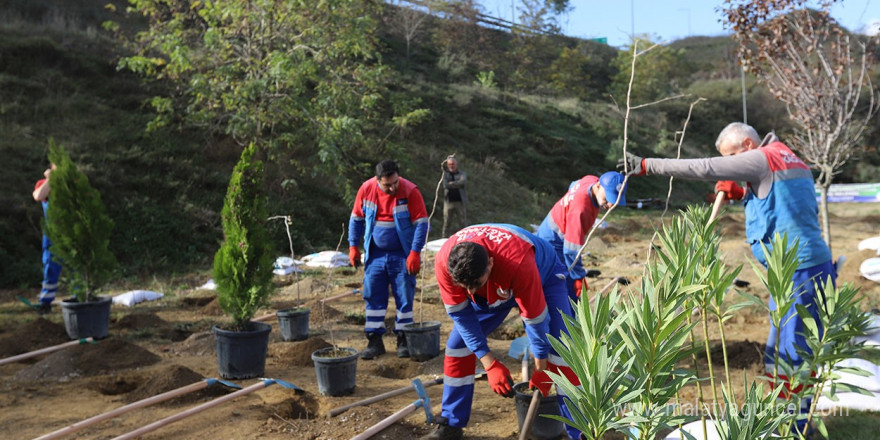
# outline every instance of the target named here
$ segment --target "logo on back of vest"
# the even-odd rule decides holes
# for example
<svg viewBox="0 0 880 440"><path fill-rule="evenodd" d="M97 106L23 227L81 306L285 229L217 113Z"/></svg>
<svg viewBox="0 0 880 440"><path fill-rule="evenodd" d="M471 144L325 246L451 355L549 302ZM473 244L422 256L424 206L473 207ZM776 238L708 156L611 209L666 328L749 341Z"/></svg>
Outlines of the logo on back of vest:
<svg viewBox="0 0 880 440"><path fill-rule="evenodd" d="M512 289L505 290L500 287L498 287L496 291L497 296L502 299L507 300L511 298L513 294Z"/></svg>

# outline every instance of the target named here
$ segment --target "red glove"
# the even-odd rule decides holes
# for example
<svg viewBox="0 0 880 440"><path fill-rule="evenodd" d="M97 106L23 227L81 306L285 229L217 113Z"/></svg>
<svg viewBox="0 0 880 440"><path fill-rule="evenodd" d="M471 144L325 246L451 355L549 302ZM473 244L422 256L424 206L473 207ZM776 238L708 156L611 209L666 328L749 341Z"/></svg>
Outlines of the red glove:
<svg viewBox="0 0 880 440"><path fill-rule="evenodd" d="M588 284L583 278L581 279L575 279L574 282L574 287L577 297L581 296L584 289L588 289Z"/></svg>
<svg viewBox="0 0 880 440"><path fill-rule="evenodd" d="M529 382L529 389L536 389L541 392L542 396L545 397L549 395L550 389L553 384L552 380L547 373L546 370L535 371Z"/></svg>
<svg viewBox="0 0 880 440"><path fill-rule="evenodd" d="M717 181L715 188L716 193L723 191L727 194L727 198L733 200L741 200L745 195L745 190L734 181Z"/></svg>
<svg viewBox="0 0 880 440"><path fill-rule="evenodd" d="M514 394L512 386L513 386L513 381L510 373L507 367L502 364L499 360L495 359L486 371L488 377L488 381L493 391L494 392L505 397L512 397Z"/></svg>
<svg viewBox="0 0 880 440"><path fill-rule="evenodd" d="M360 258L360 254L358 246L351 246L349 249L349 259L351 266L356 268L360 266L361 263Z"/></svg>
<svg viewBox="0 0 880 440"><path fill-rule="evenodd" d="M420 269L420 254L412 250L407 258L406 263L407 270L411 275L415 275L419 273Z"/></svg>

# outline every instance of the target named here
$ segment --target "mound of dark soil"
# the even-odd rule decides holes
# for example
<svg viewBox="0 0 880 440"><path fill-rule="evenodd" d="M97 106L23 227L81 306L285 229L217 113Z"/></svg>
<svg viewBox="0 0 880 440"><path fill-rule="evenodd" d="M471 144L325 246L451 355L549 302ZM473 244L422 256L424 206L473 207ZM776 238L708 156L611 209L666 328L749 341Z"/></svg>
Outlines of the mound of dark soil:
<svg viewBox="0 0 880 440"><path fill-rule="evenodd" d="M75 377L88 376L151 365L161 361L160 357L136 345L120 340L109 338L94 344L86 344L70 347L54 353L37 363L16 373L15 378L19 380L48 380L65 381Z"/></svg>
<svg viewBox="0 0 880 440"><path fill-rule="evenodd" d="M218 298L213 298L212 300L202 307L200 311L203 315L212 316L219 316L225 314L222 310L219 305Z"/></svg>
<svg viewBox="0 0 880 440"><path fill-rule="evenodd" d="M302 341L292 342L286 343L270 344L268 350L268 357L276 358L288 365L305 367L314 365L311 355L314 351L331 346L328 342L319 337L313 337Z"/></svg>
<svg viewBox="0 0 880 440"><path fill-rule="evenodd" d="M20 327L12 329L0 338L0 358L4 358L64 343L70 340L63 325L56 324L43 318L38 318L33 321L26 324Z"/></svg>
<svg viewBox="0 0 880 440"><path fill-rule="evenodd" d="M311 328L318 328L323 327L327 324L333 322L343 316L342 312L334 308L329 304L321 305L319 298L305 303L304 307L310 308L310 317L309 322Z"/></svg>
<svg viewBox="0 0 880 440"><path fill-rule="evenodd" d="M216 355L216 339L214 335L211 331L205 331L192 334L183 341L173 345L171 351L176 354L181 355L201 356Z"/></svg>
<svg viewBox="0 0 880 440"><path fill-rule="evenodd" d="M117 330L136 330L150 328L158 328L167 326L168 323L153 313L148 313L146 314L132 314L126 315L120 318L114 323L113 328Z"/></svg>
<svg viewBox="0 0 880 440"><path fill-rule="evenodd" d="M125 396L124 400L129 403L148 398L198 382L203 381L203 377L194 371L185 367L177 365L171 365L161 367L151 371L148 379L140 382L136 389ZM224 395L233 390L219 383L215 383L203 389L173 398L162 403L172 405L186 403L191 403Z"/></svg>
<svg viewBox="0 0 880 440"><path fill-rule="evenodd" d="M320 405L316 398L312 395L305 393L288 398L277 404L267 406L266 410L268 416L276 415L285 419L313 419L319 416Z"/></svg>
<svg viewBox="0 0 880 440"><path fill-rule="evenodd" d="M747 340L743 341L727 341L727 346L728 364L731 369L747 369L757 364L763 364L763 358L764 344ZM711 348L711 356L713 364L720 365L724 364L722 347L718 344Z"/></svg>
<svg viewBox="0 0 880 440"><path fill-rule="evenodd" d="M190 297L185 297L181 299L182 303L187 306L203 307L211 302L216 300L216 296L205 297L207 296L188 296Z"/></svg>

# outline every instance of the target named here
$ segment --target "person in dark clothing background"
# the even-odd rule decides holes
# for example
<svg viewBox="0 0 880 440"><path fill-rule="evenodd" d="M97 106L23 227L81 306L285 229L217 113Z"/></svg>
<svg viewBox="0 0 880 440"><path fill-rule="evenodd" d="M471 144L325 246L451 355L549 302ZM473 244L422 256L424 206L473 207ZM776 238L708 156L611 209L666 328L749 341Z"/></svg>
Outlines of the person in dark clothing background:
<svg viewBox="0 0 880 440"><path fill-rule="evenodd" d="M444 217L442 231L443 237L447 237L448 227L453 226L456 231L467 226L467 201L466 184L467 178L465 173L458 168L458 163L453 154L444 161L443 167L444 207ZM451 225L452 216L456 216L457 225Z"/></svg>

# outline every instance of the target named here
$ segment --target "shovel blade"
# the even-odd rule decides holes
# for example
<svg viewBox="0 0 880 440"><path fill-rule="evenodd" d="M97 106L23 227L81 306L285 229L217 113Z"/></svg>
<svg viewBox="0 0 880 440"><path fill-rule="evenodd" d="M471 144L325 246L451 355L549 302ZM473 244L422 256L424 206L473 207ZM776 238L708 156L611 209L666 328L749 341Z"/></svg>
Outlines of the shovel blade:
<svg viewBox="0 0 880 440"><path fill-rule="evenodd" d="M511 357L515 359L519 359L522 357L529 345L529 342L527 336L522 336L515 339L511 342L510 348L508 354Z"/></svg>

